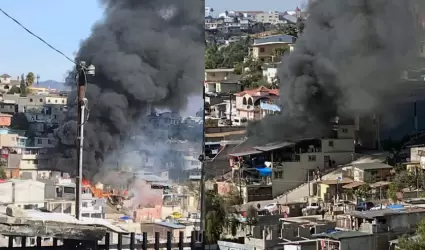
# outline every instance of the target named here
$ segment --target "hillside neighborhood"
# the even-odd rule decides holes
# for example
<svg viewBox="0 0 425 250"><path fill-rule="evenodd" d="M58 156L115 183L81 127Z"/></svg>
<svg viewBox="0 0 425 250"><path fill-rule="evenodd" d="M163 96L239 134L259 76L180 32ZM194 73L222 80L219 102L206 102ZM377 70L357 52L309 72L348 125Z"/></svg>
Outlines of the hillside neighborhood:
<svg viewBox="0 0 425 250"><path fill-rule="evenodd" d="M205 7L201 41L191 40L197 24L190 12L189 1L164 14L162 3L137 4L129 0L105 2L105 19L95 25L89 38L82 43L76 59L75 66L64 83L43 79L34 71L13 76L6 67L0 75L0 248L33 249L133 249L310 250L397 250L425 249L425 119L425 6L420 4L392 5L390 0L336 4L334 0L308 1L307 5L285 10L227 10L217 14L214 7ZM186 62L200 43L204 49L205 67L201 65L204 79L196 79L196 63ZM143 37L139 21L155 39ZM193 96L202 100L200 104L190 101ZM339 33L347 26L347 38ZM405 24L414 21L412 30ZM185 108L197 111L189 115ZM399 10L397 21L392 17Z"/></svg>
<svg viewBox="0 0 425 250"><path fill-rule="evenodd" d="M267 117L280 114L285 107L280 104L280 82L278 70L296 47L297 38L302 35L308 13L297 9L285 12L229 11L216 15L207 7L205 26L207 42L204 88L205 94L205 152L210 159L206 165L206 173L214 200L221 200L229 204L227 208L213 206L207 213L206 225L220 227L232 223L224 233L213 235L221 248L232 247L240 249L269 249L273 248L294 249L347 249L359 247L370 249L411 249L406 242L421 239L422 235L414 233L424 227L425 201L423 194L424 180L422 157L424 137L418 125L425 120L414 112L398 128L388 129L374 117L337 117L328 124L331 133L327 137L280 141L263 144L254 144L245 136L251 122L263 120ZM423 94L423 88L417 87L416 82L423 82L423 68L417 71L407 71L403 77L410 85L398 94L403 97L403 91L415 91L418 96ZM237 214L237 222L209 221L208 213L216 214L218 209ZM415 109L423 104L422 99L414 102ZM418 55L423 58L424 50L420 47ZM400 104L411 110L411 103Z"/></svg>

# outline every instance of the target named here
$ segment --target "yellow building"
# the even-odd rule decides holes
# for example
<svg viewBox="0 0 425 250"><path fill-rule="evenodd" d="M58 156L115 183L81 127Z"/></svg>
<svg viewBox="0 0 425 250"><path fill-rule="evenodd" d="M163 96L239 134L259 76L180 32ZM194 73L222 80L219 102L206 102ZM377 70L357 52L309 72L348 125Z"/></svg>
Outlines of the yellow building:
<svg viewBox="0 0 425 250"><path fill-rule="evenodd" d="M284 51L288 51L288 52L293 50L293 45L295 42L295 38L288 35L281 34L279 35L274 35L261 38L257 39L254 39L254 43L251 45L250 54L254 59L259 60L268 60L272 62L280 62L281 53Z"/></svg>

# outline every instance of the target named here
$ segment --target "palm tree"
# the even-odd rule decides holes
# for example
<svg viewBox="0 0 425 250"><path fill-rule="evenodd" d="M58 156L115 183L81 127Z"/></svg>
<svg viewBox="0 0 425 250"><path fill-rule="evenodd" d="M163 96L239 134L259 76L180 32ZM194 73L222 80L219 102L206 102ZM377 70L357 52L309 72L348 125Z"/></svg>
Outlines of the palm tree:
<svg viewBox="0 0 425 250"><path fill-rule="evenodd" d="M27 85L31 87L35 81L35 76L33 72L29 72L26 76L26 81Z"/></svg>

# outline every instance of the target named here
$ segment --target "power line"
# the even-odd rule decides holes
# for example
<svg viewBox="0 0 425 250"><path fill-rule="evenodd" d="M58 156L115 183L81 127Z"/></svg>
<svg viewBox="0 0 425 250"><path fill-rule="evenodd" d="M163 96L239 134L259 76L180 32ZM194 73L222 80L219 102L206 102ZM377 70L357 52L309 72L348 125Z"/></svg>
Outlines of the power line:
<svg viewBox="0 0 425 250"><path fill-rule="evenodd" d="M57 49L39 36L37 35L27 28L17 20L11 16L1 8L0 7L0 12L1 12L7 17L17 24L26 31L33 36L55 51L64 57L68 60L76 65L78 65L76 62L59 50Z"/></svg>

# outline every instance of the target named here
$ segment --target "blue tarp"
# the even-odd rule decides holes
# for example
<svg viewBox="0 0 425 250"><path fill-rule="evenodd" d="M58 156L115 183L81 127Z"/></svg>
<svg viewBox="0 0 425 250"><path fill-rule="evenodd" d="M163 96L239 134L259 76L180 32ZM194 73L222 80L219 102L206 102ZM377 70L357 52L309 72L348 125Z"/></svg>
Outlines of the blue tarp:
<svg viewBox="0 0 425 250"><path fill-rule="evenodd" d="M125 215L126 216L122 216L118 219L123 220L131 220L133 219L129 216Z"/></svg>
<svg viewBox="0 0 425 250"><path fill-rule="evenodd" d="M258 171L260 176L271 176L272 172L271 168L256 168L257 172Z"/></svg>
<svg viewBox="0 0 425 250"><path fill-rule="evenodd" d="M385 208L390 209L403 209L404 207L404 205L400 204L391 204L393 205L389 205Z"/></svg>
<svg viewBox="0 0 425 250"><path fill-rule="evenodd" d="M279 112L281 111L280 107L274 104L270 104L262 102L260 104L260 108L264 110L274 111L275 112Z"/></svg>

